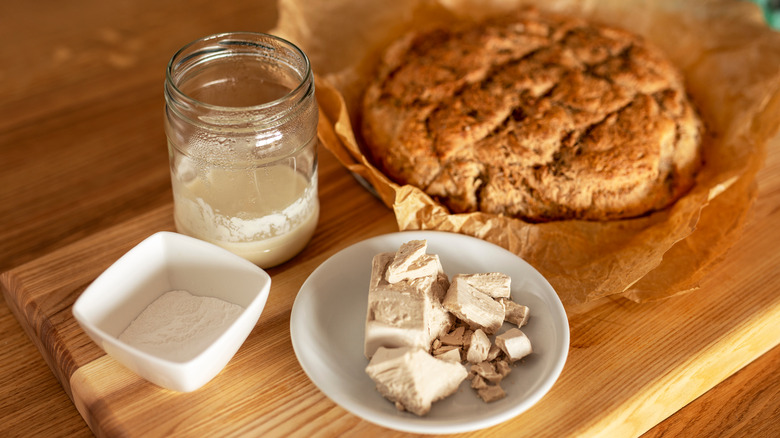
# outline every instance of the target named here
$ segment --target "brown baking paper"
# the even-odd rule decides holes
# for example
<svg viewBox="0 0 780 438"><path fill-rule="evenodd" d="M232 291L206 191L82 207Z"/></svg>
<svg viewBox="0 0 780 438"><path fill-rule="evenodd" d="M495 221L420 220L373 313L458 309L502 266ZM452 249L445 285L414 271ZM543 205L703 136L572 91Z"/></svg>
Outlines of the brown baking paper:
<svg viewBox="0 0 780 438"><path fill-rule="evenodd" d="M389 2L279 0L279 22L274 32L295 42L309 55L317 76L317 98L321 108L320 140L357 178L366 180L385 204L394 211L400 230L443 230L475 236L497 244L519 255L545 275L567 307L581 305L617 293L636 301L655 300L696 289L699 280L738 238L756 193L755 175L763 162L768 141L777 130L780 117L780 35L766 28L758 8L747 2L723 1L551 1L547 2L455 0L397 0ZM454 20L506 12L530 3L541 9L581 16L639 33L663 49L684 74L688 90L707 127L703 148L705 163L694 188L671 207L641 218L605 222L567 221L533 224L507 217L483 213L453 214L414 186L398 186L373 167L360 150L359 99L383 48L409 29L450 23Z"/></svg>

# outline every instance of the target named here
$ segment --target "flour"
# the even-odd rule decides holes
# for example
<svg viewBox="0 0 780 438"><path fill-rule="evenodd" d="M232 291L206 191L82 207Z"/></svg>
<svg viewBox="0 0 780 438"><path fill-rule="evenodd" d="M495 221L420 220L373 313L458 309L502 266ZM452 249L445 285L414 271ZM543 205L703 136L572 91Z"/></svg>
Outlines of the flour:
<svg viewBox="0 0 780 438"><path fill-rule="evenodd" d="M175 290L164 294L149 305L119 336L119 340L148 353L173 361L186 361L195 357L224 332L238 317L244 309L240 306L217 298L195 296L184 290Z"/></svg>

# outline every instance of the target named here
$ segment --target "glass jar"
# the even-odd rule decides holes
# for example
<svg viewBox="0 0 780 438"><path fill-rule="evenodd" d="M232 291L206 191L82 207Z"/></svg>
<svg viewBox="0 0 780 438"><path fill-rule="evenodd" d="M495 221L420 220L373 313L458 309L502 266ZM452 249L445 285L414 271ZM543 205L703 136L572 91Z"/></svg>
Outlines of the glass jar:
<svg viewBox="0 0 780 438"><path fill-rule="evenodd" d="M285 262L301 251L313 235L319 217L319 203L317 191L317 132L318 112L314 91L314 81L309 60L301 50L288 41L268 34L242 32L219 34L197 40L183 47L173 56L168 64L165 85L166 113L165 121L174 203L174 219L178 232L220 245L264 268Z"/></svg>

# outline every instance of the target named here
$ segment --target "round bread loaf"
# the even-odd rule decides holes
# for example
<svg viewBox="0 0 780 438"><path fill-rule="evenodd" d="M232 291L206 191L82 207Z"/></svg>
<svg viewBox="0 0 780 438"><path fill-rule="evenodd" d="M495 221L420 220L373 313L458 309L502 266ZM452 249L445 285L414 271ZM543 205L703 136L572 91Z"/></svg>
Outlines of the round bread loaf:
<svg viewBox="0 0 780 438"><path fill-rule="evenodd" d="M608 220L634 217L667 207L692 187L700 162L701 123L686 95L681 75L660 51L635 34L574 18L528 11L480 23L410 33L390 45L363 97L361 132L370 160L395 182L417 186L456 213L479 211L516 217L534 222L569 219Z"/></svg>

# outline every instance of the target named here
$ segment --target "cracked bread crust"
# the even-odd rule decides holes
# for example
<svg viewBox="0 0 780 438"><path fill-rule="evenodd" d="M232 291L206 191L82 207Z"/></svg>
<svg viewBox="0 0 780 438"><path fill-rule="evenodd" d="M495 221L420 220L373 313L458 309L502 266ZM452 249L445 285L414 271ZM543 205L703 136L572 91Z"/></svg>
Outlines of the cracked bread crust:
<svg viewBox="0 0 780 438"><path fill-rule="evenodd" d="M379 169L398 183L417 186L456 213L479 211L521 218L533 222L570 219L609 220L634 217L667 207L690 189L701 163L700 152L701 122L686 95L681 75L660 51L635 34L574 18L544 14L533 10L476 24L407 34L388 48L376 75L364 94L361 131L371 159Z"/></svg>

